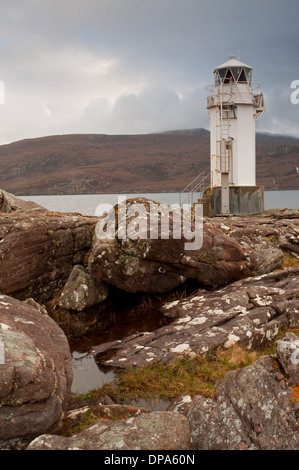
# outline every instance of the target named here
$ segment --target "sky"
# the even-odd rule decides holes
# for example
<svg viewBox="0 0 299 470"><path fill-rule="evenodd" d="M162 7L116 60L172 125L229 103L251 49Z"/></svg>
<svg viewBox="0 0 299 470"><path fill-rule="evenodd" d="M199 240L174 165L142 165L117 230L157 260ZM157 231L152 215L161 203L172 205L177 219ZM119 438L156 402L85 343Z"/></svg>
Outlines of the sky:
<svg viewBox="0 0 299 470"><path fill-rule="evenodd" d="M299 79L299 0L41 0L0 0L0 144L48 135L82 133L129 134L151 133L177 129L209 128L209 119L206 107L207 87L213 83L213 70L233 55L253 67L253 81L260 85L265 99L266 111L257 122L257 131L299 136L299 104L293 104L291 83Z"/></svg>

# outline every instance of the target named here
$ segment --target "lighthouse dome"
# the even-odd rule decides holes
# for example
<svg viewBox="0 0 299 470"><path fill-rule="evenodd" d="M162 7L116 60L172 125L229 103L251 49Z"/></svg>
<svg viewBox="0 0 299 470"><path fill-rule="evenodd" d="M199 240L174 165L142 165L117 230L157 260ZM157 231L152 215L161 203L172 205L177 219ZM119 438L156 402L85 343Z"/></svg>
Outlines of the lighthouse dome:
<svg viewBox="0 0 299 470"><path fill-rule="evenodd" d="M236 59L236 57L232 55L227 62L217 67L214 71L215 81L215 85L220 85L221 83L226 84L233 82L242 83L246 83L251 87L252 71L252 67Z"/></svg>

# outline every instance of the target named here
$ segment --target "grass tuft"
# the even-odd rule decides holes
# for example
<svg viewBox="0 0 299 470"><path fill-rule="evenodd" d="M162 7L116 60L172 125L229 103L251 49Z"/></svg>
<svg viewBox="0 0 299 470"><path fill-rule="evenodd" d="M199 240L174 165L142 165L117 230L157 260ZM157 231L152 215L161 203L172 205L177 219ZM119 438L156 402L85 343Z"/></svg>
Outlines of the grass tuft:
<svg viewBox="0 0 299 470"><path fill-rule="evenodd" d="M234 370L251 365L261 356L275 353L275 342L283 336L286 330L281 330L278 336L273 341L263 348L252 351L246 350L237 345L235 345L228 349L219 349L205 356L197 355L191 358L187 356L178 359L172 364L163 364L160 362L144 367L130 367L120 372L117 381L112 384L106 384L98 392L99 395L104 393L112 397L112 399L118 403L127 402L132 400L160 398L165 399L172 399L182 394L186 394L192 397L199 394L209 398L214 397L221 382L227 373ZM299 336L299 329L292 328L286 331L291 331Z"/></svg>

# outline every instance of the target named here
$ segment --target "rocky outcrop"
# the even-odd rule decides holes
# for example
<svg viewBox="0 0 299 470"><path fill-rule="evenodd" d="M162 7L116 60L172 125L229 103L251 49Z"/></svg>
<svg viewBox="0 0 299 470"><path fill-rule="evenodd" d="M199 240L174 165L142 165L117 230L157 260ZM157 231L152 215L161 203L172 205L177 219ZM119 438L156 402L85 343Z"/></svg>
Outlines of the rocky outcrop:
<svg viewBox="0 0 299 470"><path fill-rule="evenodd" d="M247 217L227 217L205 218L203 226L203 243L201 248L195 250L185 249L186 240L183 236L177 240L172 231L173 214L169 218L170 233L168 239L163 238L159 231L153 235L149 221L151 216L149 207L154 201L138 198L126 201L127 213L131 205L142 205L146 208L147 236L143 234L143 239L130 237L130 227L133 217L126 218L126 232L129 236L124 239L119 238L119 228L116 223L115 239L95 241L89 261L89 268L92 275L98 281L103 280L129 292L143 292L158 293L167 292L183 283L187 279L194 279L206 286L220 286L248 276L258 276L273 272L283 266L285 252L299 259L299 211L279 210L266 212L260 215ZM161 205L160 221L169 211L169 206ZM121 210L121 206L114 208L116 214Z"/></svg>
<svg viewBox="0 0 299 470"><path fill-rule="evenodd" d="M191 355L197 353L202 354L216 349L221 346L227 347L237 344L248 349L252 349L263 345L275 338L280 328L284 326L294 327L299 325L299 301L298 297L299 283L299 266L258 277L253 277L238 281L221 289L210 292L200 290L194 295L182 300L178 300L167 304L162 308L164 315L173 319L172 323L162 327L152 332L138 333L118 341L107 343L106 349L109 353L109 358L105 359L105 353L101 360L106 364L122 368L131 365L142 366L159 361L166 363L174 361L180 354ZM102 354L106 351L104 343L101 347Z"/></svg>
<svg viewBox="0 0 299 470"><path fill-rule="evenodd" d="M12 194L2 190L0 190L0 213L11 213L15 212L20 211L44 210L44 208L36 203L29 201L25 201L16 197Z"/></svg>
<svg viewBox="0 0 299 470"><path fill-rule="evenodd" d="M9 214L0 214L0 293L10 295L21 300L31 297L38 301L43 301L50 298L54 292L63 288L74 264L83 264L85 257L91 246L94 229L97 219L73 214L62 214L50 212L38 212L20 212Z"/></svg>
<svg viewBox="0 0 299 470"><path fill-rule="evenodd" d="M153 412L151 413L146 413L136 417L132 417L127 420L113 421L100 420L94 423L92 426L72 437L64 437L52 435L44 435L37 438L28 446L27 450L135 450L186 450L190 449L190 433L189 424L187 420L184 416L177 413L167 412Z"/></svg>
<svg viewBox="0 0 299 470"><path fill-rule="evenodd" d="M187 450L299 450L299 393L298 389L299 359L299 340L297 336L289 332L280 340L276 342L276 354L268 356L263 356L251 365L228 373L223 380L214 399L209 399L202 396L196 396L192 399L187 395L177 397L166 411L155 411L110 403L110 399L104 395L100 400L107 404L98 403L91 407L85 406L79 409L73 409L67 413L67 421L75 421L92 410L95 421L90 427L70 437L50 434L42 435L33 440L26 449L31 450Z"/></svg>
<svg viewBox="0 0 299 470"><path fill-rule="evenodd" d="M72 378L71 356L65 335L37 301L49 299L61 289L56 305L65 309L80 311L103 300L107 295L107 283L129 292L165 293L189 279L196 279L204 287L189 297L166 304L161 310L170 323L150 332L136 333L122 340L100 345L89 353L97 356L97 361L114 367L143 366L159 361L170 363L182 356L193 356L236 344L249 349L263 345L275 338L280 327L297 327L299 323L299 266L278 271L288 253L296 260L299 256L299 211L276 211L248 218L241 217L205 219L202 247L191 250L184 245L191 241L185 237L176 237L171 230L165 240L160 229L151 237L134 237L118 238L120 226L112 240L92 239L98 218L26 209L12 204L0 218L0 448L19 445L38 436L28 448L33 449L164 449L185 450L190 448L190 427L193 449L298 449L298 374L299 352L298 339L289 334L276 343L276 357L268 356L260 359L252 366L229 374L219 389L216 399L181 397L167 412L131 409L112 404L95 406L92 411L98 419L92 427L72 437L53 435L59 431L69 398ZM126 231L132 236L134 216L127 218ZM138 198L127 203L139 203L148 208L151 201ZM89 254L89 272L86 267ZM116 206L114 213L122 209Z"/></svg>
<svg viewBox="0 0 299 470"><path fill-rule="evenodd" d="M296 378L293 374L292 363L289 358L288 363L291 367L284 368L286 344L291 348L296 344L298 349L298 337L293 334L289 333L287 338L277 343L276 357L268 356L263 356L251 366L228 373L220 386L215 400L207 399L201 396L194 398L187 415L191 429L192 448L199 450L299 450L299 403L298 386L292 386L295 381L298 385L298 362L296 366Z"/></svg>
<svg viewBox="0 0 299 470"><path fill-rule="evenodd" d="M96 283L91 277L86 268L80 265L75 265L72 270L66 283L62 290L54 301L55 304L64 309L69 310L82 311L107 299L108 293L108 286L104 283Z"/></svg>
<svg viewBox="0 0 299 470"><path fill-rule="evenodd" d="M72 361L68 343L64 334L58 326L47 314L43 314L35 307L7 296L0 295L0 442L0 448L6 448L19 442L25 441L46 432L55 432L61 427L63 415L68 406L73 375L72 368Z"/></svg>
<svg viewBox="0 0 299 470"><path fill-rule="evenodd" d="M127 216L123 226L116 220L114 238L95 241L89 260L89 269L92 276L97 282L104 281L128 292L162 293L167 292L183 283L187 279L195 279L206 286L215 286L228 283L252 274L241 246L237 241L229 237L219 229L204 224L203 234L193 222L192 231L202 238L202 244L198 248L186 246L191 241L186 237L182 226L178 226L180 232L178 237L173 228L177 214L181 223L183 217L181 211L174 214L166 204L157 205L154 201L141 198L136 198L114 208L115 218L123 211ZM153 211L150 205L156 206L158 213L157 229L151 225ZM132 207L144 209L144 213L140 211L137 225L133 216L128 215L132 211ZM163 233L163 225L162 221L168 221L167 228ZM138 237L134 231L135 225L139 226ZM120 232L125 232L125 238Z"/></svg>

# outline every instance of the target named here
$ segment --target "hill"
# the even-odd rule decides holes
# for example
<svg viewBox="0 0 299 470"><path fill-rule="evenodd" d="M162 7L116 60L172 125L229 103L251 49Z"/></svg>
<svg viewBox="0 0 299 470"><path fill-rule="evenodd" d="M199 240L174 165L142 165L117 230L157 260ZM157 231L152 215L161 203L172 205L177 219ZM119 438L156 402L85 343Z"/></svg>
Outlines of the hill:
<svg viewBox="0 0 299 470"><path fill-rule="evenodd" d="M151 134L131 135L82 134L52 136L23 140L0 146L0 188L18 195L57 194L117 193L150 192L178 192L202 171L209 172L209 132L204 129L190 129ZM266 189L299 189L299 139L283 136L257 133L257 184L264 185Z"/></svg>

